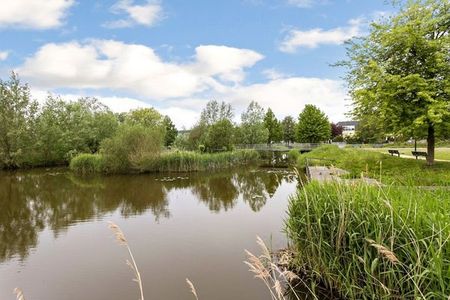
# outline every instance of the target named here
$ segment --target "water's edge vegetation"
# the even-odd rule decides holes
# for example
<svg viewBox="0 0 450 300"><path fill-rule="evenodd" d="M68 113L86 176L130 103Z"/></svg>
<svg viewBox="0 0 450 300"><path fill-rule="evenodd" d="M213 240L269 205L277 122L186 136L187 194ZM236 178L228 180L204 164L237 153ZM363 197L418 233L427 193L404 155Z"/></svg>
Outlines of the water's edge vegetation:
<svg viewBox="0 0 450 300"><path fill-rule="evenodd" d="M70 169L75 172L80 174L103 173L136 173L159 172L183 172L212 171L255 164L258 162L260 157L257 151L253 150L237 150L231 152L209 153L202 153L190 151L176 151L164 152L158 155L144 155L138 159L125 163L115 161L119 158L101 154L81 154L73 158L70 164Z"/></svg>

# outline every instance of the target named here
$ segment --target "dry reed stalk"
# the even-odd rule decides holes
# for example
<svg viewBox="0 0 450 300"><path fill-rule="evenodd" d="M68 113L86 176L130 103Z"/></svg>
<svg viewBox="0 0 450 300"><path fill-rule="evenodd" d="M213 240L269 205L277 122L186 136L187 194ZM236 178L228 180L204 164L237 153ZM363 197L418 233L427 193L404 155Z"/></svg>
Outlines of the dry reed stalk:
<svg viewBox="0 0 450 300"><path fill-rule="evenodd" d="M384 246L376 243L374 240L368 239L366 237L366 241L373 247L378 251L378 253L388 259L391 263L395 264L399 263L399 260L398 259L392 251L388 249Z"/></svg>
<svg viewBox="0 0 450 300"><path fill-rule="evenodd" d="M190 287L191 293L195 296L196 300L198 300L198 297L195 287L191 281L187 278L186 277L186 281L189 287Z"/></svg>
<svg viewBox="0 0 450 300"><path fill-rule="evenodd" d="M140 273L138 269L137 265L130 247L129 246L128 242L125 237L124 233L122 231L119 226L112 222L109 222L109 227L114 234L117 242L120 244L118 245L124 246L127 248L129 255L131 259L131 263L129 260L126 260L126 264L134 271L136 278L132 279L138 283L140 291L140 300L144 300L143 286Z"/></svg>
<svg viewBox="0 0 450 300"><path fill-rule="evenodd" d="M16 299L19 300L25 300L25 298L23 292L20 288L15 288L14 291L15 296L16 294Z"/></svg>

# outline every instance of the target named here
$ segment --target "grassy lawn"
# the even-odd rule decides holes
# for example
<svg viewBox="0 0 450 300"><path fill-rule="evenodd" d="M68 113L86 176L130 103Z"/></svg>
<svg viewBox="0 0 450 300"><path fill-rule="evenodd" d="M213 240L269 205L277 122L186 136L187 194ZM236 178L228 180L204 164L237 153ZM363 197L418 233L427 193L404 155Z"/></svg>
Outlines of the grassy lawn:
<svg viewBox="0 0 450 300"><path fill-rule="evenodd" d="M388 154L388 149L393 149L397 150L402 154L400 155L405 155L412 156L412 151L414 151L414 148L407 148L392 147L388 148L364 148L364 150L375 151ZM435 153L435 158L438 159L449 160L450 162L450 148L436 148ZM417 148L417 151L423 152L427 152L427 148ZM425 158L420 158L423 159Z"/></svg>
<svg viewBox="0 0 450 300"><path fill-rule="evenodd" d="M405 158L400 158L379 152L384 149L377 149L378 151L372 151L365 149L357 149L349 148L341 149L336 146L328 145L324 145L306 154L300 155L297 164L299 168L304 168L307 158L314 159L329 159L330 161L311 160L310 162L316 162L316 164L331 164L350 172L350 176L356 178L362 175L369 177L374 178L385 184L389 184L413 186L450 186L450 162L437 162L432 166L427 166L425 161Z"/></svg>

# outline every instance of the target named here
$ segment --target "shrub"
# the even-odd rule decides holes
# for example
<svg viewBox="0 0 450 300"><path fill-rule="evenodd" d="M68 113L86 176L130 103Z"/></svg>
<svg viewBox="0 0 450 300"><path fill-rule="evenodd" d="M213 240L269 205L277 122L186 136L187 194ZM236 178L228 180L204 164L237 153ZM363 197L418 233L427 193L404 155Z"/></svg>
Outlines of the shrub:
<svg viewBox="0 0 450 300"><path fill-rule="evenodd" d="M105 171L110 172L127 172L131 170L140 170L143 159L147 160L152 157L158 156L162 148L164 137L164 132L158 128L151 128L140 125L122 125L113 137L104 141L101 147L101 152L105 157Z"/></svg>
<svg viewBox="0 0 450 300"><path fill-rule="evenodd" d="M289 164L296 164L298 160L298 159L300 156L300 152L297 150L293 149L288 152L288 160Z"/></svg>

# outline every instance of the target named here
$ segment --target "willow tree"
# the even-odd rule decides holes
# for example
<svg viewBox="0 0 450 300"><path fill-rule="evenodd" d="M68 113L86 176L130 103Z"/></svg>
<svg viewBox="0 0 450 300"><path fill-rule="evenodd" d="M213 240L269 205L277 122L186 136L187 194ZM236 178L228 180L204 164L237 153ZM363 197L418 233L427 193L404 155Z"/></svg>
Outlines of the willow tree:
<svg viewBox="0 0 450 300"><path fill-rule="evenodd" d="M368 35L351 41L347 49L348 60L341 63L349 68L347 79L349 83L349 88L354 104L353 115L359 120L367 118L377 121L384 133L414 137L427 136L428 165L434 163L435 141L436 135L450 123L450 83L449 79L450 65L450 38L449 34L450 24L450 0L417 0L408 2L397 15L385 19L377 23L372 24Z"/></svg>

